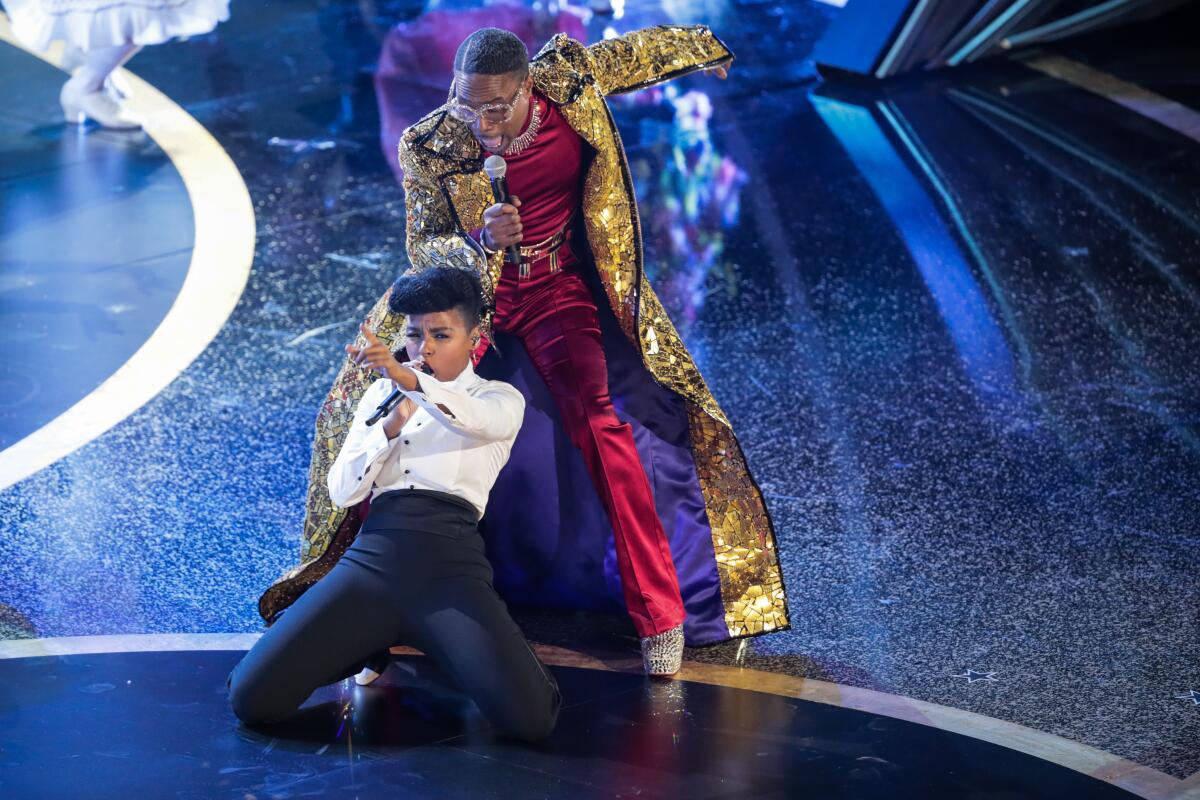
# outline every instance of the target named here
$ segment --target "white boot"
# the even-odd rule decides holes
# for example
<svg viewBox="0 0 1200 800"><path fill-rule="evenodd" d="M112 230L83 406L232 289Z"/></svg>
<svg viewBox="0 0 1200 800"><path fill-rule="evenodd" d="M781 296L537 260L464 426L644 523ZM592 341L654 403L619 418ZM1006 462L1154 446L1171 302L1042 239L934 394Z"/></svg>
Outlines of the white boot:
<svg viewBox="0 0 1200 800"><path fill-rule="evenodd" d="M83 124L89 118L105 128L120 130L130 130L142 128L142 124L137 118L102 88L98 91L84 92L73 78L65 83L60 94L60 101L65 119L68 123Z"/></svg>
<svg viewBox="0 0 1200 800"><path fill-rule="evenodd" d="M64 54L63 65L73 73L60 94L64 115L68 122L81 123L90 118L105 127L115 129L134 129L142 127L140 121L121 104L127 93L113 78L113 73L141 49L131 44L117 46L84 51L70 47Z"/></svg>

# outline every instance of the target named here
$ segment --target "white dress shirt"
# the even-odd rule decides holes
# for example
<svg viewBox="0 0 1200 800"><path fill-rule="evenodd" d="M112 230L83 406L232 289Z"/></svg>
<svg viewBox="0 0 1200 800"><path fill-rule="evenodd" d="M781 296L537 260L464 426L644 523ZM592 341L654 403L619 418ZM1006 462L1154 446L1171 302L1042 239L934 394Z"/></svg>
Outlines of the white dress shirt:
<svg viewBox="0 0 1200 800"><path fill-rule="evenodd" d="M461 497L474 505L482 517L487 498L501 468L506 463L523 420L525 401L520 392L507 383L481 379L469 364L455 380L443 383L427 373L415 372L421 391L403 391L417 406L396 437L388 440L382 419L370 428L365 423L396 385L388 378L379 379L368 388L357 406L351 427L327 478L330 498L339 507L349 507L387 491L402 489L422 489L439 491Z"/></svg>

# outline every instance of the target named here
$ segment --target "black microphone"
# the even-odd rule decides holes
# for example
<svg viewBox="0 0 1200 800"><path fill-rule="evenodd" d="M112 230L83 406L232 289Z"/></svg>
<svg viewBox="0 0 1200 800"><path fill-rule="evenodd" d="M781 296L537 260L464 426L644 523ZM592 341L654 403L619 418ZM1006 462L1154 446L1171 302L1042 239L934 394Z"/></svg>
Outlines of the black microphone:
<svg viewBox="0 0 1200 800"><path fill-rule="evenodd" d="M399 387L395 387L389 395L378 406L376 411L366 422L366 426L372 426L385 417L403 400L403 392ZM423 363L416 367L427 374L433 374L427 364Z"/></svg>
<svg viewBox="0 0 1200 800"><path fill-rule="evenodd" d="M508 193L506 179L507 164L500 155L491 155L484 161L484 169L490 180L494 197L496 203L508 203ZM519 264L521 259L518 246L514 244L506 248L506 257L510 263Z"/></svg>

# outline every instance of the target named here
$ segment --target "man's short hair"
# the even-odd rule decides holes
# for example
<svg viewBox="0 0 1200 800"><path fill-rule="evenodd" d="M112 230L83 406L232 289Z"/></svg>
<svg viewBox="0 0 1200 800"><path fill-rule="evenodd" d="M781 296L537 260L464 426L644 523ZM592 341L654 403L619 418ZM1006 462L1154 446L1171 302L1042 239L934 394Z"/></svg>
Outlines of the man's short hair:
<svg viewBox="0 0 1200 800"><path fill-rule="evenodd" d="M455 73L489 75L499 75L511 73L527 74L529 59L528 51L521 39L511 32L496 28L482 28L469 35L460 45L454 58L454 69Z"/></svg>
<svg viewBox="0 0 1200 800"><path fill-rule="evenodd" d="M393 313L411 315L456 310L465 322L468 332L480 323L484 307L480 278L473 272L463 269L444 267L436 267L400 276L393 285L388 306Z"/></svg>

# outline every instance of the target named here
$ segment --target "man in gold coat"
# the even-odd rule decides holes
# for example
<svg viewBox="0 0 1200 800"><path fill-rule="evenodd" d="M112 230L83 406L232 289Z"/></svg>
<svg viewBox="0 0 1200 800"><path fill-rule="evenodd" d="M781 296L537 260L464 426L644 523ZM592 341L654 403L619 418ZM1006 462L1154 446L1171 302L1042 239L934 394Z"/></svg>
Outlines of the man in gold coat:
<svg viewBox="0 0 1200 800"><path fill-rule="evenodd" d="M509 600L567 607L597 607L620 596L640 636L647 673L668 675L678 670L682 647L787 628L787 606L770 518L731 427L644 275L640 222L624 148L605 98L698 71L724 73L734 56L705 26L658 26L586 46L559 33L530 61L521 41L506 31L482 28L460 45L448 102L404 131L399 148L407 207L407 247L412 270L449 266L478 272L492 313L478 351L480 371L524 387L532 408L510 461L492 493L484 522L499 589ZM301 564L270 587L260 600L260 613L270 622L335 563L357 533L365 508L338 509L330 502L324 483L360 397L374 376L347 360L319 414L313 452ZM394 349L402 348L403 321L389 313L385 293L366 321ZM483 163L492 154L505 156L511 202L496 202ZM595 493L579 490L580 460Z"/></svg>

